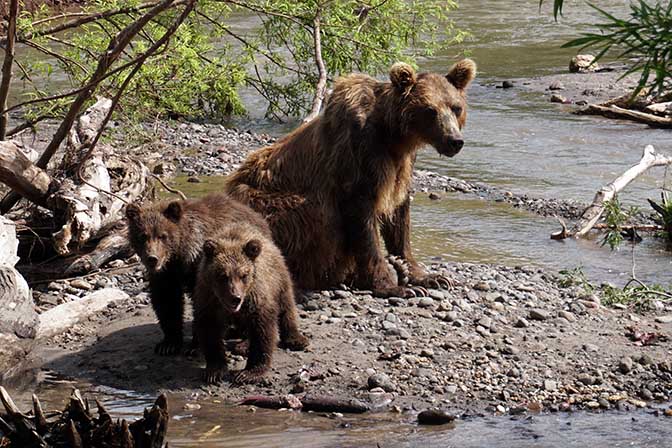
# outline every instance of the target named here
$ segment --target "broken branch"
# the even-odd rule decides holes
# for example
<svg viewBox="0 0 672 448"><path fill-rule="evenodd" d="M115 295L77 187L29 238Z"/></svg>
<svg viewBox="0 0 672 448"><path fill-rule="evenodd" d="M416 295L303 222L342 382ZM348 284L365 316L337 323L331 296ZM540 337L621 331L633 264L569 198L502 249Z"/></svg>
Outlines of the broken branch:
<svg viewBox="0 0 672 448"><path fill-rule="evenodd" d="M600 189L596 194L592 202L584 211L578 221L570 230L563 229L551 235L551 239L564 239L570 237L581 237L588 233L595 225L602 215L605 203L611 200L628 185L638 177L652 167L672 165L672 157L665 156L657 153L652 145L648 145L644 150L641 160L613 181Z"/></svg>

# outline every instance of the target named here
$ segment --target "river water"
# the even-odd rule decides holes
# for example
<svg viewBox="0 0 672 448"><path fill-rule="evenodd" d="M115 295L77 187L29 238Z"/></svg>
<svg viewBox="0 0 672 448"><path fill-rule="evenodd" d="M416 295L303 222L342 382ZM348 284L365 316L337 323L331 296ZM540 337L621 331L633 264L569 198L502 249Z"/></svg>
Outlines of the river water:
<svg viewBox="0 0 672 448"><path fill-rule="evenodd" d="M465 45L479 64L480 74L469 95L470 110L464 151L453 159L440 158L430 149L419 155L418 167L473 181L492 183L509 190L544 197L590 201L595 191L638 160L646 143L664 152L672 153L671 134L635 124L569 115L542 95L516 89L502 90L486 86L494 81L563 72L573 51L559 49L559 45L575 35L577 29L585 29L596 16L583 2L567 1L565 18L555 24L547 4L541 13L536 0L499 1L461 0L461 9L452 15L459 27L472 31L472 38ZM171 396L170 447L363 447L582 447L587 446L636 447L669 446L672 435L668 420L647 412L554 414L511 419L507 417L477 418L457 422L453 427L419 428L410 416L385 414L338 418L297 413L257 410L253 415L248 409L226 406L211 399L200 401L200 410L183 411L184 398L177 394ZM631 270L631 254L627 247L613 253L594 240L554 242L548 236L557 229L557 222L500 204L456 194L444 196L441 201L430 201L419 195L413 205L414 247L423 261L448 260L510 264L536 264L558 270L582 265L592 280L622 283ZM38 385L38 391L51 409L62 407L70 384L100 398L119 417L137 418L154 397L75 382ZM637 273L644 280L670 284L671 256L661 241L649 237L636 247ZM261 119L265 106L253 95L244 95L251 117L233 123L280 136L294 123L279 125ZM657 198L664 172L654 171L629 187L622 200L641 204L644 197ZM455 54L449 53L419 63L422 69L446 71ZM599 6L623 14L626 10L627 1L602 0ZM255 21L241 16L235 25L243 29L251 27ZM16 392L21 403L29 404L29 396Z"/></svg>

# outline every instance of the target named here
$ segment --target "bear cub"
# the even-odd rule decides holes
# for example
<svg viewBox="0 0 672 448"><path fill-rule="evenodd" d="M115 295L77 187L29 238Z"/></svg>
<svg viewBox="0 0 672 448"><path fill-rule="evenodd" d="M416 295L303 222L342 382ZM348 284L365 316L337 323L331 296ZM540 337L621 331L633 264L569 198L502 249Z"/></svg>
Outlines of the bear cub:
<svg viewBox="0 0 672 448"><path fill-rule="evenodd" d="M205 241L219 230L223 226L238 222L242 222L264 235L270 236L270 229L261 215L225 194L212 194L199 199L180 201L162 202L141 207L130 203L126 210L130 243L146 268L149 282L151 302L164 335L164 340L156 345L155 352L162 355L173 355L181 350L183 339L183 324L184 294L192 292L195 281L195 275Z"/></svg>
<svg viewBox="0 0 672 448"><path fill-rule="evenodd" d="M274 350L280 338L281 346L295 350L300 350L308 346L308 339L298 331L298 317L295 303L293 284L282 254L269 236L250 226L237 224L225 227L213 238L205 242L203 249L204 254L199 266L193 295L195 332L206 359L205 382L212 384L221 381L226 371L225 334L229 326L233 325L248 336L248 350L246 367L234 376L233 383L249 383L258 381L270 367Z"/></svg>

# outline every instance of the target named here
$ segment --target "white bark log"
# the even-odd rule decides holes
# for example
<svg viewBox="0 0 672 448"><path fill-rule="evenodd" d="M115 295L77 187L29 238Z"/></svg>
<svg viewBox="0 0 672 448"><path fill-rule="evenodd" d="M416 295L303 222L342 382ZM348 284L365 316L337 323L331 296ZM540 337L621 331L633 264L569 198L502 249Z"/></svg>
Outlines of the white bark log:
<svg viewBox="0 0 672 448"><path fill-rule="evenodd" d="M39 325L37 333L37 339L48 338L62 333L66 331L74 325L103 310L110 304L122 301L129 298L128 294L119 289L111 288L106 288L94 292L78 300L62 304L51 309L40 315L39 320Z"/></svg>
<svg viewBox="0 0 672 448"><path fill-rule="evenodd" d="M604 210L604 203L611 200L628 185L638 177L653 167L672 165L672 157L656 153L655 148L649 144L644 150L641 160L613 181L600 189L596 194L591 205L586 208L576 224L569 230L563 226L562 231L550 235L552 239L564 239L570 237L579 237L583 236L591 230L601 217Z"/></svg>

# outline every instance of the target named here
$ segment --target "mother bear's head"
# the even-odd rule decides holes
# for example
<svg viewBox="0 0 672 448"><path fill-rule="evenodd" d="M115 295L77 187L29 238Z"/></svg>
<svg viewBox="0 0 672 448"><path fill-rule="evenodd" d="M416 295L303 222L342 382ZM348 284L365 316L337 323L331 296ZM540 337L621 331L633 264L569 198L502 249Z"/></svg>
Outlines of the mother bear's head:
<svg viewBox="0 0 672 448"><path fill-rule="evenodd" d="M476 64L470 59L463 59L452 66L446 76L434 73L423 73L417 74L411 66L405 63L395 63L390 70L390 80L396 94L399 108L395 119L403 135L416 137L420 142L431 145L442 155L452 157L460 151L464 143L461 131L466 121L467 111L466 90L476 75Z"/></svg>

